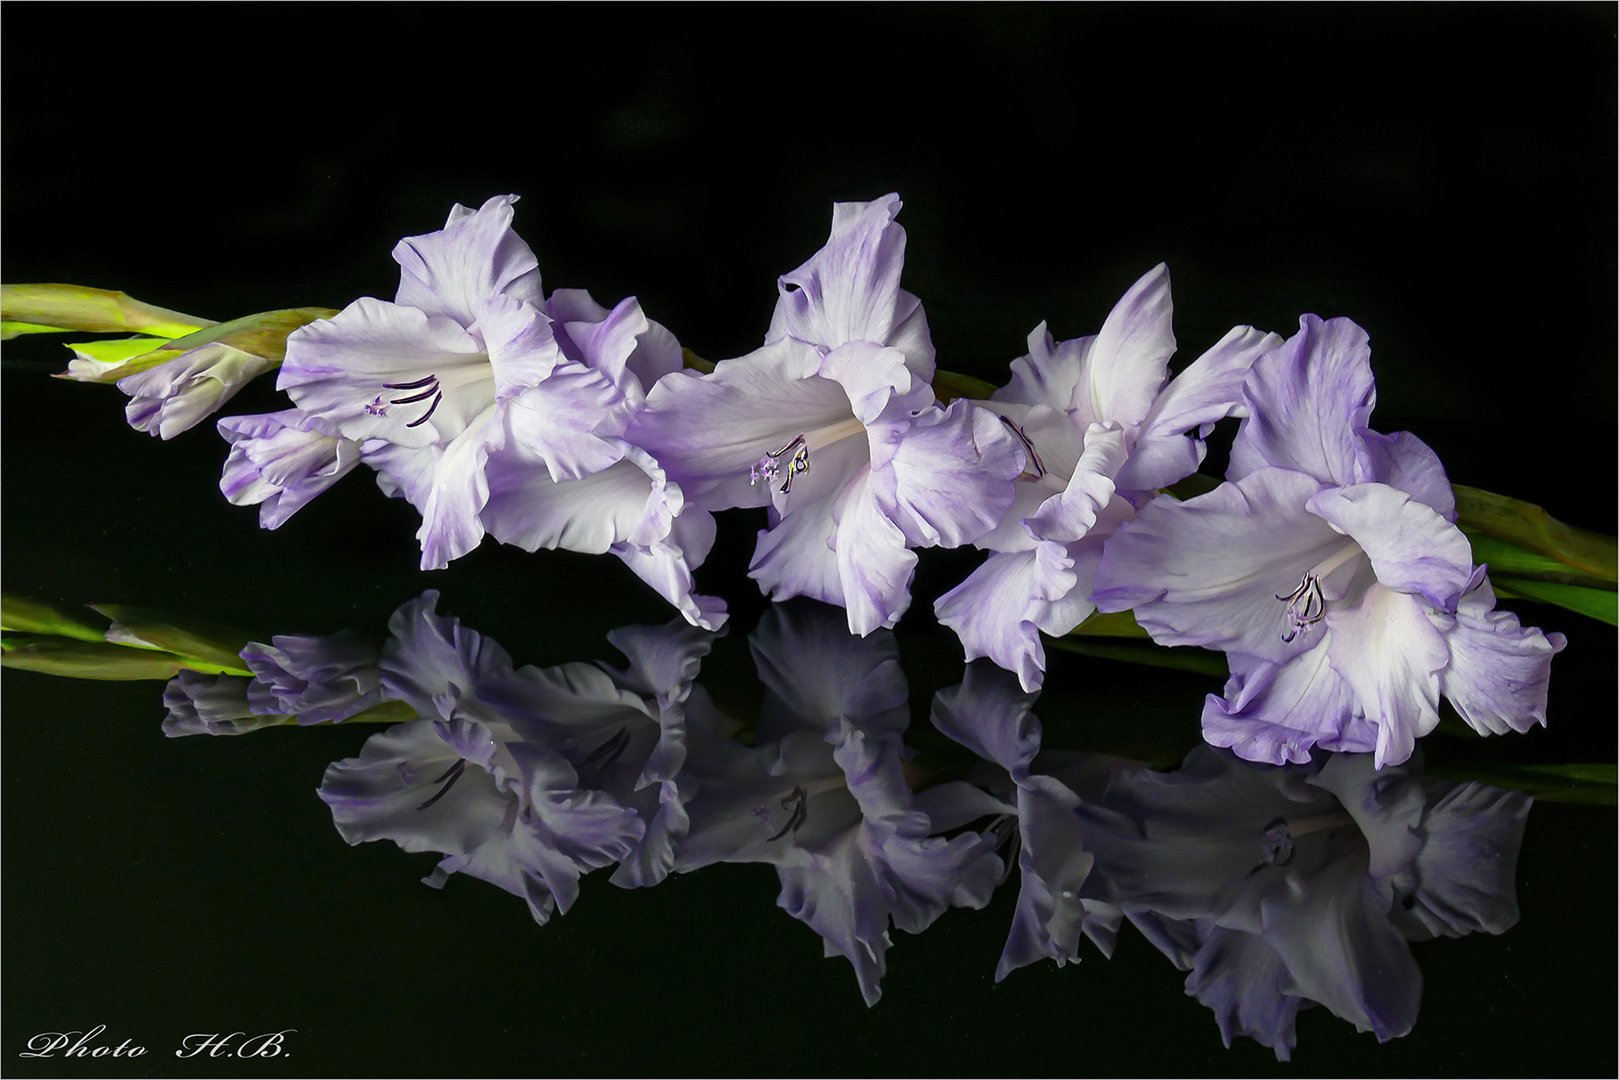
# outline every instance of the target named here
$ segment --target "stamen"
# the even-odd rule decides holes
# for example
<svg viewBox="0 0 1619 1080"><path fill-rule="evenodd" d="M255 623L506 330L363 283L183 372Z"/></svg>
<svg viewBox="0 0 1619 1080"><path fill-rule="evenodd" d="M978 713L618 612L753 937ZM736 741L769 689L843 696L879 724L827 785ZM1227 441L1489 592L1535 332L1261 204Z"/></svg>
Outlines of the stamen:
<svg viewBox="0 0 1619 1080"><path fill-rule="evenodd" d="M435 785L443 783L443 788L416 808L418 811L427 809L445 796L464 773L467 762L465 758L460 758L443 773L431 783Z"/></svg>
<svg viewBox="0 0 1619 1080"><path fill-rule="evenodd" d="M599 763L597 773L609 767L625 750L630 740L627 728L621 726L609 739L597 747L581 761L581 766L588 766Z"/></svg>
<svg viewBox="0 0 1619 1080"><path fill-rule="evenodd" d="M1294 859L1295 847L1289 830L1287 818L1278 816L1268 823L1261 839L1261 847L1262 861L1245 876L1251 877L1268 867L1285 867Z"/></svg>
<svg viewBox="0 0 1619 1080"><path fill-rule="evenodd" d="M1027 468L1015 479L1038 480L1044 477L1047 472L1034 446L1021 427L1005 416L1000 416L1001 421L1023 444L1027 452L1028 463L1034 470L1031 474Z"/></svg>
<svg viewBox="0 0 1619 1080"><path fill-rule="evenodd" d="M383 384L383 388L392 389L417 389L428 385L437 381L437 375L431 374L423 378L412 382L400 384Z"/></svg>
<svg viewBox="0 0 1619 1080"><path fill-rule="evenodd" d="M398 405L412 404L432 398L432 402L422 416L406 424L407 427L416 427L426 422L432 415L443 396L436 374L430 374L422 378L411 382L396 384L382 384L384 389L397 390L418 390L422 392L406 396L389 399L389 404ZM386 416L386 410L380 395L366 406L366 412L377 416Z"/></svg>
<svg viewBox="0 0 1619 1080"><path fill-rule="evenodd" d="M1306 573L1297 588L1289 595L1277 595L1276 599L1287 604L1287 618L1290 629L1281 635L1281 640L1289 643L1301 634L1308 634L1309 628L1322 621L1326 612L1326 604L1322 594L1318 574Z"/></svg>
<svg viewBox="0 0 1619 1080"><path fill-rule="evenodd" d="M807 822L807 795L803 787L795 785L791 793L780 801L782 808L792 810L785 825L774 835L769 838L769 843L778 840L790 832L794 834Z"/></svg>
<svg viewBox="0 0 1619 1080"><path fill-rule="evenodd" d="M785 467L786 477L779 490L784 494L789 492L794 477L809 470L809 448L804 434L799 434L785 446L758 459L750 469L750 482L755 485L761 482L773 483L783 472L781 459L792 453Z"/></svg>
<svg viewBox="0 0 1619 1080"><path fill-rule="evenodd" d="M434 399L427 411L421 417L414 421L406 423L406 427L416 427L426 422L432 415L435 410L438 403L442 400L443 394L439 393Z"/></svg>

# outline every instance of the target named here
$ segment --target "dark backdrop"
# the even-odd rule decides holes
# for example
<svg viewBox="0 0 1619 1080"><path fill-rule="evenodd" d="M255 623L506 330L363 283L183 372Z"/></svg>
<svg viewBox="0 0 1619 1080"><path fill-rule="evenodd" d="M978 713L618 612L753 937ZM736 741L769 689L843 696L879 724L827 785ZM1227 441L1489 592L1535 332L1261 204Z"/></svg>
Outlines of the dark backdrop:
<svg viewBox="0 0 1619 1080"><path fill-rule="evenodd" d="M1171 266L1182 364L1239 322L1290 334L1301 312L1352 316L1372 334L1381 430L1414 429L1441 453L1453 479L1539 502L1568 522L1615 529L1615 13L1611 5L1275 6L397 6L8 6L0 103L5 280L83 282L211 318L393 294L395 240L439 227L450 205L511 191L549 287L586 287L607 304L631 293L700 355L723 359L759 343L783 273L823 242L832 202L901 192L909 238L906 285L926 303L941 366L998 381L1041 319L1062 339L1093 332L1123 289L1159 260ZM13 1074L411 1074L1244 1073L1273 1071L1269 1052L1243 1041L1231 1052L1165 960L1131 935L1113 961L1031 969L991 984L1012 894L896 943L881 1005L864 1010L847 967L774 906L775 876L765 867L720 867L641 894L589 878L577 909L541 930L513 898L466 880L435 893L414 883L431 865L382 844L346 849L312 791L326 762L355 753L366 731L275 731L244 740L162 740L157 683L89 684L11 672L4 677L5 1011L1 1052ZM166 444L127 429L116 389L52 381L60 346L41 338L7 344L3 383L4 587L61 602L136 602L238 623L255 634L382 629L388 611L430 585L444 605L530 663L611 657L606 629L669 617L665 608L612 561L484 547L443 573L417 574L413 512L356 476L270 534L216 491L223 446L206 425ZM1523 922L1503 937L1421 945L1426 1011L1411 1037L1382 1047L1317 1009L1302 1018L1295 1069L1320 1074L1611 1072L1614 1063L1614 812L1543 804L1531 816L1520 875ZM1525 604L1525 616L1571 638L1555 666L1551 726L1506 746L1542 760L1614 760L1614 633L1577 616ZM1065 655L1055 659L1043 716L1114 712L1182 729L1189 748L1206 679L1154 676ZM753 522L729 519L703 583L732 601L736 627L705 670L720 695L747 696L745 634L762 606L743 573ZM935 553L925 559L903 642L917 699L960 677L959 648L924 615L972 559ZM152 1050L135 1064L18 1061L29 1034L99 1024ZM290 1061L176 1061L184 1033L290 1028ZM227 412L278 408L270 386L253 386Z"/></svg>

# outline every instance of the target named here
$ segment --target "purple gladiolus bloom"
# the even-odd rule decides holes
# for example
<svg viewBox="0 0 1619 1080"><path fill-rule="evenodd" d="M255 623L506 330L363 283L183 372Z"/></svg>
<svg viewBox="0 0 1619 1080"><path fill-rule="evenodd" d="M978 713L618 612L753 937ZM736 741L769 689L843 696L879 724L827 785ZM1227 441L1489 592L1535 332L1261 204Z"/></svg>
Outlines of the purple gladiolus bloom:
<svg viewBox="0 0 1619 1080"><path fill-rule="evenodd" d="M998 521L1013 497L1011 480L1023 467L1021 444L992 413L964 400L941 408L931 389L935 357L919 299L900 288L905 232L894 220L900 201L891 195L872 202L836 204L829 242L813 258L779 281L780 296L764 347L739 358L719 362L710 375L675 373L657 382L626 438L650 451L694 502L707 510L768 505L770 526L760 536L749 574L775 599L806 596L846 607L849 629L861 634L893 625L909 606L916 547L955 546L974 541Z"/></svg>
<svg viewBox="0 0 1619 1080"><path fill-rule="evenodd" d="M679 622L661 628L631 627L612 636L631 662L623 671L578 662L547 669L515 667L501 646L434 612L437 595L431 591L395 612L380 665L384 695L405 703L422 717L370 738L360 756L330 766L319 789L342 836L350 843L389 838L408 851L435 851L445 856L426 883L440 887L452 873L467 873L525 899L534 918L543 924L554 910L565 912L578 895L578 878L590 870L622 862L614 882L627 886L654 884L674 866L674 848L686 835L685 794L674 775L683 765L687 711L710 706L692 681L713 637Z"/></svg>
<svg viewBox="0 0 1619 1080"><path fill-rule="evenodd" d="M1175 349L1168 271L1162 263L1135 283L1109 314L1098 334L1057 343L1042 324L1029 335L1029 354L1012 363L1012 380L987 403L1026 444L1028 463L1017 484L1015 499L995 529L975 542L992 554L965 582L936 602L938 619L958 632L969 659L983 656L1018 674L1025 691L1039 689L1046 662L1040 634L1066 635L1095 610L1090 596L1104 541L1156 492L1195 471L1207 449L1203 441L1216 421L1238 410L1243 382L1256 358L1282 340L1243 325L1235 328L1171 381L1167 364Z"/></svg>
<svg viewBox="0 0 1619 1080"><path fill-rule="evenodd" d="M1018 968L1049 957L1060 966L1079 959L1078 946L1082 934L1110 957L1122 913L1116 906L1086 897L1082 888L1094 860L1085 847L1085 828L1075 811L1082 801L1099 799L1119 770L1144 766L1106 755L1041 752L1042 725L1031 709L1037 695L1020 694L1011 674L982 664L969 664L964 683L939 692L933 704L932 722L947 736L1005 770L1015 797L1020 894L1010 933L997 968L996 982ZM1037 755L1042 763L1040 772L1033 767Z"/></svg>
<svg viewBox="0 0 1619 1080"><path fill-rule="evenodd" d="M1335 754L1307 768L1254 766L1201 746L1174 772L1123 771L1104 797L1076 808L1094 862L1084 883L1085 894L1116 906L1188 975L1186 991L1213 1010L1227 1046L1234 1034L1255 1038L1286 1060L1295 1042L1294 1021L1299 1009L1318 1003L1383 1041L1409 1033L1417 1017L1423 980L1407 943L1476 932L1502 933L1518 920L1513 873L1531 798L1478 783L1457 784L1420 777L1412 766L1375 769L1369 755Z"/></svg>
<svg viewBox="0 0 1619 1080"><path fill-rule="evenodd" d="M234 506L260 504L260 525L267 529L276 529L298 510L353 469L361 459L361 444L337 436L321 421L293 409L275 413L227 417L217 421L218 430L231 446L220 482L221 491Z"/></svg>
<svg viewBox="0 0 1619 1080"><path fill-rule="evenodd" d="M1378 766L1405 762L1418 738L1437 725L1440 694L1480 733L1522 731L1544 720L1550 659L1566 645L1563 636L1520 626L1515 616L1494 610L1494 596L1455 520L1454 495L1433 451L1409 433L1386 436L1366 428L1375 398L1366 333L1350 321L1305 315L1299 333L1255 362L1243 394L1247 411L1233 448L1227 484L1186 502L1156 498L1109 541L1097 571L1095 601L1102 611L1130 610L1160 644L1205 646L1227 651L1232 673L1223 698L1210 695L1202 717L1206 741L1258 762L1304 762L1313 748L1375 753Z"/></svg>
<svg viewBox="0 0 1619 1080"><path fill-rule="evenodd" d="M315 322L291 334L278 383L303 411L345 439L360 443L385 492L403 496L421 512L422 569L442 568L477 545L485 533L529 550L554 547L617 555L695 623L715 629L724 619L722 602L691 595L691 569L705 557L713 539L713 522L705 513L685 514L685 495L651 456L622 437L629 418L643 403L646 387L682 364L678 343L630 298L608 312L579 290L561 290L545 299L535 256L512 229L514 196L500 196L475 211L456 205L443 231L402 240L393 253L402 275L395 303L363 297L330 320Z"/></svg>
<svg viewBox="0 0 1619 1080"><path fill-rule="evenodd" d="M776 865L782 888L777 904L821 935L827 956L842 955L853 965L867 1005L878 1001L892 925L919 934L951 906L983 907L1003 873L993 833L967 831L950 838L937 835L1011 808L964 782L945 782L913 795L904 778L902 733L908 722L907 689L891 634L878 632L865 639L851 638L836 610L799 603L769 612L750 641L766 692L753 748L715 738L694 749L687 766L698 792L688 805L692 829L677 851L676 868L684 872L719 862L764 862Z"/></svg>

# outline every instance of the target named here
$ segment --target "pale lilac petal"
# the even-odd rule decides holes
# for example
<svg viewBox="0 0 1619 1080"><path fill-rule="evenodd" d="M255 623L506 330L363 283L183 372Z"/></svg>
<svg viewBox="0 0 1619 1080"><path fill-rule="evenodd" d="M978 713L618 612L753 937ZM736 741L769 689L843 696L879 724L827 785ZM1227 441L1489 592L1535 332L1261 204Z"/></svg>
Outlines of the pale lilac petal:
<svg viewBox="0 0 1619 1080"><path fill-rule="evenodd" d="M1416 738L1432 730L1438 723L1439 674L1451 660L1444 635L1430 621L1420 599L1373 584L1353 609L1327 610L1326 623L1332 638L1326 643L1332 667L1353 687L1361 710L1377 727L1376 763L1378 767L1403 763L1411 755Z"/></svg>
<svg viewBox="0 0 1619 1080"><path fill-rule="evenodd" d="M1455 497L1448 476L1434 451L1411 432L1400 432L1389 435L1362 429L1360 436L1364 470L1369 481L1386 484L1405 492L1435 510L1449 523L1456 519Z"/></svg>
<svg viewBox="0 0 1619 1080"><path fill-rule="evenodd" d="M684 795L674 781L666 780L646 789L644 795L656 795L656 808L649 814L637 806L645 822L645 833L632 852L622 858L610 881L619 887L628 888L650 887L662 881L674 869L677 850L689 831L690 821L684 803Z"/></svg>
<svg viewBox="0 0 1619 1080"><path fill-rule="evenodd" d="M1161 263L1135 282L1111 310L1089 351L1087 370L1075 392L1088 400L1088 408L1073 407L1087 419L1085 424L1113 422L1127 428L1139 425L1147 416L1167 376L1169 359L1175 351L1168 267Z"/></svg>
<svg viewBox="0 0 1619 1080"><path fill-rule="evenodd" d="M940 623L953 629L961 640L968 660L985 656L1003 668L1016 673L1026 692L1041 687L1046 657L1039 634L1040 623L1050 603L1066 596L1077 584L1064 546L1042 541L1031 550L1014 553L993 553L966 581L936 601L935 611Z"/></svg>
<svg viewBox="0 0 1619 1080"><path fill-rule="evenodd" d="M1288 469L1264 468L1184 503L1157 497L1109 539L1096 575L1095 604L1102 611L1134 610L1136 619L1160 644L1191 645L1242 652L1274 662L1283 662L1311 645L1308 633L1289 635L1288 606L1276 596L1290 594L1305 574L1341 552L1350 541L1320 518L1305 511L1304 504L1320 487L1311 477Z"/></svg>
<svg viewBox="0 0 1619 1080"><path fill-rule="evenodd" d="M478 302L477 334L483 338L489 362L489 372L480 374L493 379L497 399L504 399L546 383L563 358L551 321L536 305L507 296L490 296Z"/></svg>
<svg viewBox="0 0 1619 1080"><path fill-rule="evenodd" d="M853 416L866 426L876 424L880 418L894 421L935 406L935 399L931 386L907 367L905 355L899 350L864 341L854 341L835 348L825 356L818 370L819 375L840 385L847 397Z"/></svg>
<svg viewBox="0 0 1619 1080"><path fill-rule="evenodd" d="M478 302L500 294L540 307L543 303L541 279L535 255L513 230L515 195L491 197L475 212L459 204L452 210L444 230L400 240L392 255L401 268L401 279L395 302L436 315L448 316L468 328L478 320Z"/></svg>
<svg viewBox="0 0 1619 1080"><path fill-rule="evenodd" d="M1032 550L1039 542L1023 522L1037 513L1044 502L1058 496L1047 485L1025 481L1013 483L1013 501L996 527L973 542L975 547L994 552L1012 553Z"/></svg>
<svg viewBox="0 0 1619 1080"><path fill-rule="evenodd" d="M694 504L710 510L767 504L771 491L750 481L750 468L763 455L780 450L798 435L852 420L851 405L841 385L816 376L823 358L814 347L786 338L735 360L720 361L712 374L700 377L688 372L675 372L663 377L649 393L645 407L633 417L624 437L652 454L684 490ZM809 475L813 476L820 461L814 461Z"/></svg>
<svg viewBox="0 0 1619 1080"><path fill-rule="evenodd" d="M1369 558L1379 582L1385 587L1407 593L1420 593L1442 611L1453 612L1472 575L1471 547L1465 535L1435 510L1397 489L1377 482L1324 490L1308 499L1305 508L1354 540Z"/></svg>
<svg viewBox="0 0 1619 1080"><path fill-rule="evenodd" d="M1332 667L1328 658L1328 638L1322 638L1306 651L1280 665L1237 654L1228 657L1233 672L1224 689L1224 698L1212 694L1207 697L1202 715L1203 737L1209 745L1229 748L1244 759L1277 765L1308 762L1314 746L1368 752L1375 748L1375 732L1363 724L1348 723L1359 704L1353 689ZM1346 738L1346 734L1371 736L1362 744Z"/></svg>
<svg viewBox="0 0 1619 1080"><path fill-rule="evenodd" d="M1366 481L1360 462L1360 430L1366 428L1375 400L1368 335L1348 318L1323 320L1313 315L1304 315L1297 334L1255 361L1244 392L1248 416L1242 423L1232 449L1228 478L1236 480L1268 465L1303 471L1325 484L1348 485Z"/></svg>
<svg viewBox="0 0 1619 1080"><path fill-rule="evenodd" d="M905 426L880 424L870 428L873 492L886 517L900 528L908 545L954 547L974 541L996 526L1013 503L1014 479L1025 467L1021 442L1007 430L995 413L961 399L943 410L931 409Z"/></svg>
<svg viewBox="0 0 1619 1080"><path fill-rule="evenodd" d="M452 318L363 297L331 319L313 322L291 333L277 383L305 413L330 423L341 436L362 442L374 438L413 448L451 440L495 400L495 390L482 343ZM443 389L443 396L411 401L436 385Z"/></svg>
<svg viewBox="0 0 1619 1080"><path fill-rule="evenodd" d="M1281 337L1239 325L1168 383L1154 401L1138 433L1129 458L1115 479L1124 490L1151 490L1171 485L1194 471L1201 462L1204 448L1201 439L1215 421L1240 411L1243 401L1242 388L1256 359L1265 352L1282 344ZM1185 437L1195 429L1200 438Z"/></svg>
<svg viewBox="0 0 1619 1080"><path fill-rule="evenodd" d="M845 586L833 544L838 527L834 511L846 489L865 486L868 469L869 451L865 438L849 438L827 447L818 454L810 471L796 478L790 493L792 513L779 518L771 528L761 531L748 573L767 595L778 601L800 595L843 606L845 602Z"/></svg>
<svg viewBox="0 0 1619 1080"><path fill-rule="evenodd" d="M1113 477L1125 461L1127 453L1123 433L1116 425L1093 423L1085 433L1083 454L1075 465L1067 485L1057 498L1047 500L1027 524L1032 534L1040 539L1067 544L1081 539L1089 533L1113 498L1116 487Z"/></svg>
<svg viewBox="0 0 1619 1080"><path fill-rule="evenodd" d="M570 320L560 324L559 342L569 359L601 372L614 385L620 396L632 406L638 406L643 402L646 388L629 368L629 362L639 346L642 336L648 333L652 325L633 296L622 301L611 311L587 320ZM547 309L554 312L559 306L554 295Z"/></svg>
<svg viewBox="0 0 1619 1080"><path fill-rule="evenodd" d="M581 479L609 468L623 457L622 441L612 436L617 425L603 423L622 402L616 388L600 373L576 363L560 364L544 382L503 402L498 412L505 431L501 464L511 473L542 471L552 482Z"/></svg>
<svg viewBox="0 0 1619 1080"><path fill-rule="evenodd" d="M639 577L679 610L690 624L712 631L720 631L727 619L726 603L722 599L696 594L692 572L706 557L715 537L715 525L712 515L705 511L687 507L674 519L668 537L646 546L623 543L613 545L609 550L620 559Z"/></svg>
<svg viewBox="0 0 1619 1080"><path fill-rule="evenodd" d="M1487 581L1459 602L1455 624L1445 636L1452 660L1441 676L1441 691L1467 723L1481 734L1503 734L1509 731L1525 732L1536 723L1545 725L1550 659L1567 645L1565 635L1522 626L1512 612L1494 610L1495 596Z"/></svg>
<svg viewBox="0 0 1619 1080"><path fill-rule="evenodd" d="M1081 394L1081 386L1086 374L1090 350L1095 342L1094 335L1057 343L1043 322L1030 333L1028 340L1029 353L1011 362L1011 377L1007 385L996 390L992 396L993 401L1047 407L1060 413L1066 413L1078 405L1083 408L1083 418L1085 426L1095 419L1089 409L1088 396Z"/></svg>
<svg viewBox="0 0 1619 1080"><path fill-rule="evenodd" d="M670 489L661 468L644 452L620 440L599 440L603 458L610 452L619 456L609 465L579 479L553 480L541 463L525 459L528 452L490 454L487 464L488 499L480 517L484 526L495 538L530 551L558 548L600 555L619 542L648 547L667 537L673 517L683 508L679 488ZM537 425L512 426L520 431ZM515 435L505 441L511 449Z"/></svg>
<svg viewBox="0 0 1619 1080"><path fill-rule="evenodd" d="M861 474L839 492L831 511L836 530L831 540L851 632L864 635L880 627L893 627L908 608L911 600L909 589L918 557L908 548L903 531L887 516L871 489L870 472Z"/></svg>
<svg viewBox="0 0 1619 1080"><path fill-rule="evenodd" d="M480 517L490 495L485 465L488 455L502 446L505 437L491 408L488 415L470 426L447 446L437 464L432 486L421 510L423 520L416 536L422 547L421 570L442 569L451 561L474 549L482 540L484 530Z"/></svg>
<svg viewBox="0 0 1619 1080"><path fill-rule="evenodd" d="M780 296L766 341L790 337L831 350L850 342L861 341L901 347L906 354L906 363L922 382L932 382L933 357L918 299L899 287L906 241L904 229L893 220L903 204L893 193L870 203L835 203L830 240L811 259L779 280Z"/></svg>
<svg viewBox="0 0 1619 1080"><path fill-rule="evenodd" d="M420 512L426 506L444 450L442 446L403 447L380 440L372 440L361 444L360 460L375 470L378 487L388 496L403 498Z"/></svg>

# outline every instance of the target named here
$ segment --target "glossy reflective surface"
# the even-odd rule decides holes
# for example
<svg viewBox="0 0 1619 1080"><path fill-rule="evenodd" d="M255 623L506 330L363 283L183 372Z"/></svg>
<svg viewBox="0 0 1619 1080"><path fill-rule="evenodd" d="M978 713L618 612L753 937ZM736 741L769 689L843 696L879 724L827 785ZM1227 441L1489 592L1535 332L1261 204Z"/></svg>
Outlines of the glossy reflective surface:
<svg viewBox="0 0 1619 1080"><path fill-rule="evenodd" d="M1373 334L1383 428L1417 430L1456 480L1531 499L1576 525L1613 530L1612 12L1508 12L1179 14L1179 26L1117 12L879 10L859 33L812 8L786 36L760 12L733 47L714 15L625 28L588 11L524 38L497 17L422 10L313 47L319 86L284 75L304 30L274 25L237 47L212 95L182 78L124 79L116 115L93 78L65 84L74 63L131 63L132 24L87 28L58 15L8 16L6 279L80 281L214 317L391 292L395 239L438 226L448 204L515 189L548 284L629 296L710 359L752 349L774 300L773 280L822 239L829 201L902 192L911 244L906 283L927 305L941 366L997 381L1041 318L1063 337L1092 328L1122 288L1159 259L1175 274L1177 334L1188 357L1239 321L1286 331L1302 311L1351 315ZM382 843L345 846L315 790L331 762L356 755L373 729L282 729L238 739L163 739L160 683L94 683L5 674L5 1050L18 1076L88 1071L16 1056L34 1033L108 1025L100 1044L142 1043L145 1059L91 1063L108 1074L930 1073L1593 1072L1613 1069L1613 809L1537 802L1525 825L1512 930L1412 946L1424 983L1415 1031L1384 1046L1319 1008L1301 1013L1293 1067L1244 1038L1226 1051L1210 1011L1184 994L1182 975L1130 925L1109 961L1084 944L1078 966L1033 965L993 982L1018 897L1014 879L981 910L948 910L920 936L895 933L880 1004L868 1010L845 959L823 960L816 934L777 908L778 872L764 865L717 865L633 892L587 875L574 909L538 928L521 901L469 878L422 888L436 860ZM606 633L671 618L666 606L613 561L485 546L442 573L418 574L414 512L354 475L272 534L217 494L224 444L203 427L166 444L128 430L117 390L57 382L58 346L41 338L4 352L5 588L66 603L132 602L239 624L251 634L383 632L390 612L431 586L444 610L502 643L518 663L621 662ZM1039 713L1050 745L1171 765L1196 745L1199 704L1218 680L1056 653ZM1571 638L1554 664L1549 728L1512 741L1424 744L1430 769L1449 760L1613 761L1613 629L1524 603L1525 618ZM736 624L703 661L700 679L722 711L756 717L763 697L747 638L767 608L743 572L759 520L729 514L699 585L730 600ZM957 753L927 722L934 693L963 680L959 645L925 611L973 566L971 554L927 552L897 644L923 755ZM119 133L156 124L158 149L133 163L120 133L64 155L58 110L30 106L45 87ZM175 1059L186 1034L290 1029L282 1061ZM447 25L486 52L476 65L443 49ZM253 386L227 412L277 408L272 388Z"/></svg>

